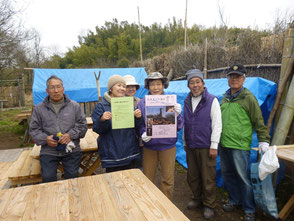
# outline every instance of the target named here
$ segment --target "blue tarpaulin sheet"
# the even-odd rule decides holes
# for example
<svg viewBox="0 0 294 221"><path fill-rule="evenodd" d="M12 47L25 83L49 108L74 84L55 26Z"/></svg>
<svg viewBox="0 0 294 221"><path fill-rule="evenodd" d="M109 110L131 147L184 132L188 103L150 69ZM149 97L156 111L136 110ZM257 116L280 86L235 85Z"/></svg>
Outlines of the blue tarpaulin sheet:
<svg viewBox="0 0 294 221"><path fill-rule="evenodd" d="M139 97L143 90L144 84L144 80L147 76L144 68L140 67L141 68L116 68L94 69L34 69L33 93L33 97L34 105L36 105L44 100L47 95L46 90L46 81L51 75L55 75L61 78L63 81L65 92L69 97L69 98L78 102L89 102L98 100L98 96L96 80L94 73L98 76L100 70L101 72L99 83L101 91L101 95L102 97L107 90L107 84L109 77L115 74L122 75L120 76L130 75L134 76L139 85L141 86L137 93Z"/></svg>
<svg viewBox="0 0 294 221"><path fill-rule="evenodd" d="M33 97L35 106L42 101L46 96L46 80L53 74L58 76L63 80L66 94L73 100L80 102L98 101L98 96L96 82L94 71L98 74L101 70L101 76L99 81L102 95L107 91L107 82L110 76L117 74L122 76L127 75L131 75L135 77L141 88L136 93L137 97L141 98L149 92L144 87L144 79L148 76L143 68L112 68L110 69L34 69ZM259 102L265 122L266 122L275 100L277 90L277 86L275 83L265 79L257 77L248 77L243 85L250 90L255 96ZM169 87L165 91L166 94L176 94L178 102L181 104L183 109L184 100L190 90L187 86L187 80L182 80L180 81L171 81ZM210 93L216 96L220 102L225 92L229 87L227 83L227 79L223 78L221 79L209 79L205 80L205 85ZM187 169L186 154L183 147L182 134L181 130L178 134L176 160ZM220 160L218 156L217 161L217 184L220 188L222 185L222 181L220 167ZM256 134L254 131L251 147L258 147L258 142ZM256 162L257 158L257 151L252 150L250 162Z"/></svg>

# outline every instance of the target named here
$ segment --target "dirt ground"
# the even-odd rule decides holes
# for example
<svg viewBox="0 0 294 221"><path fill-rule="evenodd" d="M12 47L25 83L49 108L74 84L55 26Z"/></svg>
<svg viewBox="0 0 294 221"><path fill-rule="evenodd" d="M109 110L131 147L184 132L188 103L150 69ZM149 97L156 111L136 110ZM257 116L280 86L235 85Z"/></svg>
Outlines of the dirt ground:
<svg viewBox="0 0 294 221"><path fill-rule="evenodd" d="M22 139L16 135L9 133L2 132L1 134L0 132L0 150L3 149L13 149L21 146L22 142Z"/></svg>
<svg viewBox="0 0 294 221"><path fill-rule="evenodd" d="M186 181L186 169L180 165L181 164L176 163L175 178L175 185L173 203L192 221L200 221L205 220L203 217L203 212L202 208L194 210L188 210L186 206L192 196L188 185ZM226 194L224 194L222 189L218 188L217 202L217 206L215 212L215 217L211 220L220 221L236 221L243 220L243 213L240 209L230 213L224 212L221 207L222 200ZM8 149L13 148L20 147L22 140L18 136L11 134L6 133L2 133L0 136L0 149ZM256 217L256 221L269 221L273 219L263 214L261 211L257 210ZM285 192L286 198L289 199L290 195L294 193L294 188L290 190L286 188L282 187L281 189ZM160 171L158 170L155 183L159 188L160 184ZM294 221L294 211L292 213L286 221ZM99 173L103 173L104 169L98 169ZM292 187L293 187L293 183L291 183ZM283 205L285 204L283 201Z"/></svg>

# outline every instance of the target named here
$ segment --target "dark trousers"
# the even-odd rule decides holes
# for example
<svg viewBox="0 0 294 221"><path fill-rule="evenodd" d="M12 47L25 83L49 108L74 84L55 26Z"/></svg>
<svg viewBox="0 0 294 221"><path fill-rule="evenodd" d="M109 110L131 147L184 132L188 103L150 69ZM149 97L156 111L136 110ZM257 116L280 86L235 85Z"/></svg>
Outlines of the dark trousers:
<svg viewBox="0 0 294 221"><path fill-rule="evenodd" d="M234 149L232 148L227 148L221 147L220 150L221 168L224 185L224 188L228 191L229 197L229 202L234 205L241 205L245 213L255 213L255 205L252 186L250 176L250 163L249 165L250 157L250 151Z"/></svg>
<svg viewBox="0 0 294 221"><path fill-rule="evenodd" d="M78 177L78 172L82 153L80 152L75 152L62 156L42 155L40 157L42 180L44 182L50 182L57 181L57 170L60 162L61 162L64 170L64 178L67 179L74 178Z"/></svg>
<svg viewBox="0 0 294 221"><path fill-rule="evenodd" d="M215 208L216 204L216 159L209 158L209 149L187 148L186 156L188 168L187 175L187 181L192 191L195 200L198 200L203 203L204 206L212 208Z"/></svg>
<svg viewBox="0 0 294 221"><path fill-rule="evenodd" d="M138 168L140 168L140 164L139 166L137 160L132 160L130 164L122 166L114 167L112 167L106 168L106 173L114 172L124 170Z"/></svg>

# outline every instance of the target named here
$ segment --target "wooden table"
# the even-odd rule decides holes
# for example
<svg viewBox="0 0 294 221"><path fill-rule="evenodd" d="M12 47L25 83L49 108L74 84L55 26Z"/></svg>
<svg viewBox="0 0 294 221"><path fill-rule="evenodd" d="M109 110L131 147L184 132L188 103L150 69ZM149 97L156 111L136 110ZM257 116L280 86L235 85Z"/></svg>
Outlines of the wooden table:
<svg viewBox="0 0 294 221"><path fill-rule="evenodd" d="M279 159L285 160L285 161L289 162L289 165L291 165L293 169L294 167L294 145L286 145L282 146L279 146L276 153ZM294 208L294 193L290 198L289 200L280 212L279 214L279 218L284 221L293 210Z"/></svg>
<svg viewBox="0 0 294 221"><path fill-rule="evenodd" d="M113 221L120 220L136 220L140 221L147 220L173 220L177 221L188 220L182 212L138 169L128 170L105 174L79 178L22 187L0 191L0 219L11 220L40 220L44 221L51 220L61 220L65 221L72 220L85 220L89 221L104 220L109 220Z"/></svg>
<svg viewBox="0 0 294 221"><path fill-rule="evenodd" d="M40 152L41 146L35 145L31 150L27 150L23 151L19 157L10 168L8 174L8 178L11 184L11 187L21 184L32 184L41 182L42 178L41 177L41 170L39 158L40 158ZM100 158L98 154L97 147L97 140L98 134L92 131L92 129L88 129L87 133L86 133L85 137L80 140L80 145L83 153L80 166L82 172L78 175L83 176L88 176L96 173L94 172L100 164ZM59 168L62 170L62 167Z"/></svg>
<svg viewBox="0 0 294 221"><path fill-rule="evenodd" d="M99 135L91 130L93 129L88 129L86 134L85 137L80 140L80 146L83 153L80 166L83 171L80 175L81 176L88 176L93 174L96 169L100 164L100 158L98 154L97 139ZM41 146L39 146L35 145L31 153L31 157L38 159L39 159Z"/></svg>

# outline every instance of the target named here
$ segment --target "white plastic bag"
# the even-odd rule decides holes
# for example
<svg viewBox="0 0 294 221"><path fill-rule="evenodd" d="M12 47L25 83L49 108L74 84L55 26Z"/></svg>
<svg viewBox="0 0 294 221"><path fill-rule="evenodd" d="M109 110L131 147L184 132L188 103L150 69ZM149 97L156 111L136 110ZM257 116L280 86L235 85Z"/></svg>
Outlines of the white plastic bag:
<svg viewBox="0 0 294 221"><path fill-rule="evenodd" d="M263 154L259 165L259 176L260 180L264 180L267 176L267 175L272 173L276 171L279 167L278 156L277 158L276 151L277 147L274 145L275 146L270 146L267 151Z"/></svg>

